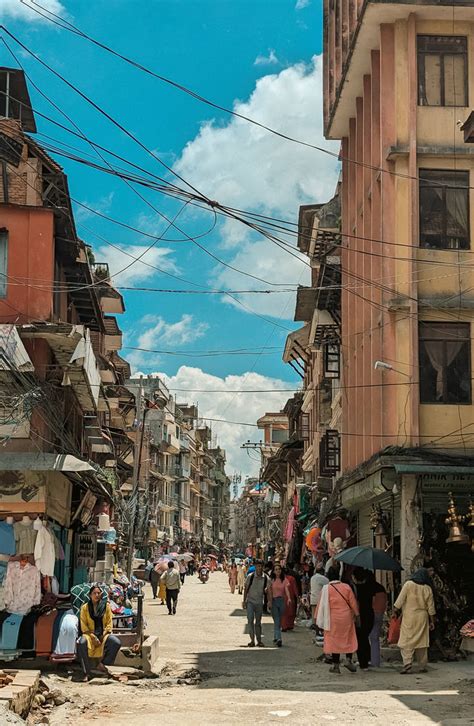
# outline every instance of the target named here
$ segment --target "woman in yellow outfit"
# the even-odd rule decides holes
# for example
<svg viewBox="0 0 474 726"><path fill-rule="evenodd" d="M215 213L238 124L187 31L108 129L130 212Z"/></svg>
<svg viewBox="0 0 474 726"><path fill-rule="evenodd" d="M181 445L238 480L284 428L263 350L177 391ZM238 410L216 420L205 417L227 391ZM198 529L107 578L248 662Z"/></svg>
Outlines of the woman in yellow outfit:
<svg viewBox="0 0 474 726"><path fill-rule="evenodd" d="M109 603L103 596L102 589L97 585L92 585L89 594L89 601L80 608L80 624L81 636L77 642L77 653L84 671L84 681L88 681L91 677L91 667L90 658L99 659L98 670L107 672L106 665L112 665L121 646L120 640L112 632L112 613Z"/></svg>

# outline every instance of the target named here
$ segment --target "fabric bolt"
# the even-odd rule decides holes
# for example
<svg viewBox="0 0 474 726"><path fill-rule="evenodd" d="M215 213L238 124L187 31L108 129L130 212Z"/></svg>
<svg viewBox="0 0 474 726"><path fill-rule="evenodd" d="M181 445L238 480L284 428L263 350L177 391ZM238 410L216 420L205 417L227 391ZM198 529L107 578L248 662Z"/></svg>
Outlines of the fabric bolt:
<svg viewBox="0 0 474 726"><path fill-rule="evenodd" d="M1 609L3 610L0 613L0 641L1 643L2 630L4 621L8 618L9 614L5 609Z"/></svg>
<svg viewBox="0 0 474 726"><path fill-rule="evenodd" d="M15 523L13 526L16 546L16 554L30 554L34 552L37 535L37 531L33 528L33 524L32 522L25 524L20 521Z"/></svg>
<svg viewBox="0 0 474 726"><path fill-rule="evenodd" d="M35 651L35 626L37 621L40 616L40 611L32 611L23 617L20 627L18 635L17 648L23 651Z"/></svg>
<svg viewBox="0 0 474 726"><path fill-rule="evenodd" d="M6 608L11 612L25 615L35 605L40 604L41 596L40 575L38 569L34 566L28 563L23 566L18 562L9 562L7 573L4 583L4 595Z"/></svg>
<svg viewBox="0 0 474 726"><path fill-rule="evenodd" d="M13 525L9 524L5 521L0 521L0 553L7 555L13 555L16 553L15 536Z"/></svg>
<svg viewBox="0 0 474 726"><path fill-rule="evenodd" d="M54 652L59 635L60 630L62 622L68 611L64 610L58 610L57 616L55 620L52 632L52 643L51 641L52 652Z"/></svg>
<svg viewBox="0 0 474 726"><path fill-rule="evenodd" d="M38 529L34 552L35 562L42 575L45 575L50 577L54 576L55 557L54 537L48 528L44 524Z"/></svg>
<svg viewBox="0 0 474 726"><path fill-rule="evenodd" d="M2 631L2 637L0 647L5 650L15 650L17 646L19 630L21 623L23 619L23 615L17 614L9 614L8 618L4 621Z"/></svg>
<svg viewBox="0 0 474 726"><path fill-rule="evenodd" d="M357 649L357 640L354 619L359 613L357 602L354 594L350 586L339 581L333 581L324 587L322 593L317 614L317 625L324 630L324 652L328 654L354 653Z"/></svg>
<svg viewBox="0 0 474 726"><path fill-rule="evenodd" d="M3 584L1 585L0 586L0 611L4 611L6 607L5 602L5 591L4 584Z"/></svg>
<svg viewBox="0 0 474 726"><path fill-rule="evenodd" d="M5 579L8 567L8 561L0 561L0 584L3 584L4 580Z"/></svg>
<svg viewBox="0 0 474 726"><path fill-rule="evenodd" d="M435 616L435 610L433 594L431 587L425 584L418 584L413 581L409 580L404 585L394 605L397 610L402 610L402 619L400 637L398 644L399 648L407 650L413 650L429 647L429 616Z"/></svg>
<svg viewBox="0 0 474 726"><path fill-rule="evenodd" d="M78 635L79 622L77 617L71 609L65 613L63 618L62 618L58 637L53 650L55 656L64 656L76 653L76 642Z"/></svg>
<svg viewBox="0 0 474 726"><path fill-rule="evenodd" d="M55 620L58 613L57 610L53 610L40 616L37 622L36 631L36 652L38 656L49 656L52 651L52 636Z"/></svg>

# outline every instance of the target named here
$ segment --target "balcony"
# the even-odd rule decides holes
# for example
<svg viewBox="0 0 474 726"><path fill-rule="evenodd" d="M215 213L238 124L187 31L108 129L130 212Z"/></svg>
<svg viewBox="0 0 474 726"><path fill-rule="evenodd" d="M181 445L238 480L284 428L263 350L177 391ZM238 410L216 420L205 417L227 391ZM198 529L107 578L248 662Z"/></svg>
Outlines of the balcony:
<svg viewBox="0 0 474 726"><path fill-rule="evenodd" d="M92 263L91 267L96 284L96 288L100 302L101 309L104 314L121 314L125 312L125 308L122 295L112 286L111 281L109 267L108 263Z"/></svg>
<svg viewBox="0 0 474 726"><path fill-rule="evenodd" d="M66 323L39 323L23 324L19 329L21 339L32 339L41 338L47 341L53 353L58 366L53 371L54 375L61 375L61 385L72 387L84 411L95 411L99 409L99 397L101 389L101 378L99 368L92 347L90 339L90 332L81 325L73 325Z"/></svg>

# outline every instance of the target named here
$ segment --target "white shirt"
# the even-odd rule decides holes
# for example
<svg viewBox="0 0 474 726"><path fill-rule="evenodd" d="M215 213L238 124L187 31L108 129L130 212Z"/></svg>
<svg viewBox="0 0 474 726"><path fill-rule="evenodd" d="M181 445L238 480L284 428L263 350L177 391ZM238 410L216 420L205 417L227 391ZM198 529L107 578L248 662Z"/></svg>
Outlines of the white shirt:
<svg viewBox="0 0 474 726"><path fill-rule="evenodd" d="M52 577L54 575L55 557L55 549L54 538L50 531L43 525L39 528L34 550L35 563L41 574Z"/></svg>
<svg viewBox="0 0 474 726"><path fill-rule="evenodd" d="M328 578L323 575L319 573L315 573L311 578L310 583L310 604L314 606L318 604L320 599L322 590L325 585L329 583Z"/></svg>

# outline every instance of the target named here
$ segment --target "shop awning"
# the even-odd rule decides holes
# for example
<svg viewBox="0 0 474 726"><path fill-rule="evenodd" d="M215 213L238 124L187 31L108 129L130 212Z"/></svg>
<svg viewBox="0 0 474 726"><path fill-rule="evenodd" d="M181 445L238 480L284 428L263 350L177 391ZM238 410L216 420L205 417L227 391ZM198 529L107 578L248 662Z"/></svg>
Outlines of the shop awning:
<svg viewBox="0 0 474 726"><path fill-rule="evenodd" d="M15 470L52 471L75 472L95 472L94 467L88 462L81 460L73 455L36 452L19 452L17 453L2 453L0 459L0 470Z"/></svg>
<svg viewBox="0 0 474 726"><path fill-rule="evenodd" d="M449 474L474 474L474 466L451 465L425 464L395 464L394 467L397 474Z"/></svg>

